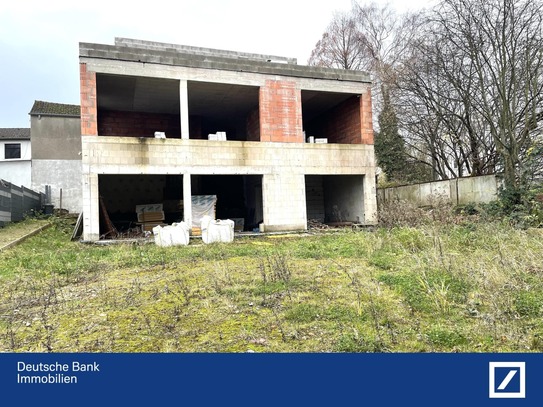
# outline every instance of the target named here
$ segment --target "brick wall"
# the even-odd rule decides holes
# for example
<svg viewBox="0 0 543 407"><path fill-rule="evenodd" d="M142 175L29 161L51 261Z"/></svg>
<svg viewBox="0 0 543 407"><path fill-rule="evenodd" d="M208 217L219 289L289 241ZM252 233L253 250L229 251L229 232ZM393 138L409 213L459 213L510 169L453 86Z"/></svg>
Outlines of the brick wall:
<svg viewBox="0 0 543 407"><path fill-rule="evenodd" d="M260 130L259 113L259 109L257 108L252 110L247 117L246 121L246 125L247 141L260 141Z"/></svg>
<svg viewBox="0 0 543 407"><path fill-rule="evenodd" d="M260 112L260 141L287 142L295 142L300 143L304 142L303 138L302 123L301 90L297 88L296 82L267 80L265 86L260 88L259 102Z"/></svg>
<svg viewBox="0 0 543 407"><path fill-rule="evenodd" d="M374 144L374 140L372 112L372 106L371 89L368 88L367 91L360 96L361 112L362 144Z"/></svg>
<svg viewBox="0 0 543 407"><path fill-rule="evenodd" d="M97 120L96 88L96 73L87 71L87 66L83 62L80 66L80 86L81 108L81 135L98 135Z"/></svg>
<svg viewBox="0 0 543 407"><path fill-rule="evenodd" d="M352 97L343 102L332 110L327 116L325 127L325 137L328 138L330 143L349 144L362 144L361 131L361 118L360 99L357 95Z"/></svg>
<svg viewBox="0 0 543 407"><path fill-rule="evenodd" d="M111 111L98 111L98 134L106 136L120 136L143 137L154 137L155 131L165 132L167 138L180 138L180 119L179 115L149 113L133 112Z"/></svg>
<svg viewBox="0 0 543 407"><path fill-rule="evenodd" d="M359 96L353 96L340 104L327 114L324 123L324 137L328 138L330 143L349 144L373 144L373 129L371 103L371 95L369 91Z"/></svg>

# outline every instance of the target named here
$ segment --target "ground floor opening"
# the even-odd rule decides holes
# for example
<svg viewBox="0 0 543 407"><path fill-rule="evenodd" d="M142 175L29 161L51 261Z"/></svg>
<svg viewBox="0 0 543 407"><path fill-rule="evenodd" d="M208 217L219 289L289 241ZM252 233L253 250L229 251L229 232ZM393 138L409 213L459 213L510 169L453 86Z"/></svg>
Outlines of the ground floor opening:
<svg viewBox="0 0 543 407"><path fill-rule="evenodd" d="M184 192L184 175L140 175L124 174L122 175L99 175L100 222L100 235L103 239L113 235L124 235L128 237L149 231L156 225L165 225L186 220ZM209 210L209 202L213 202L213 218L218 219L231 219L235 221L237 232L257 230L263 219L262 175L190 175L191 215L197 223L202 214Z"/></svg>
<svg viewBox="0 0 543 407"><path fill-rule="evenodd" d="M307 221L325 224L333 226L339 226L349 224L358 224L364 222L364 175L305 175L306 202Z"/></svg>

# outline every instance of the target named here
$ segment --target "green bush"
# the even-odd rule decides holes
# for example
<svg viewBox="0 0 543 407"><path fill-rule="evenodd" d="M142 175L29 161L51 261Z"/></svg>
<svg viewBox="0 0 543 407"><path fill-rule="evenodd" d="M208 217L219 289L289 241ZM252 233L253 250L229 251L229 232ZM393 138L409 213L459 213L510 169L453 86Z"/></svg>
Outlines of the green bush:
<svg viewBox="0 0 543 407"><path fill-rule="evenodd" d="M524 187L514 188L500 188L498 195L498 199L489 203L481 205L486 218L493 220L500 219L505 221L515 227L525 229L529 227L543 227L543 186L538 186L533 188Z"/></svg>

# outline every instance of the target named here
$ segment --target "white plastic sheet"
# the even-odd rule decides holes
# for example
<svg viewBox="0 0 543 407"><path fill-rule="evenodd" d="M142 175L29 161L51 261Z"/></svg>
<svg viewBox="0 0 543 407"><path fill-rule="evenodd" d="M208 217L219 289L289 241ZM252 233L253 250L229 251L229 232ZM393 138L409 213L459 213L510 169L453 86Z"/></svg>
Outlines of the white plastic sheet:
<svg viewBox="0 0 543 407"><path fill-rule="evenodd" d="M217 195L196 195L191 197L192 209L192 227L200 227L202 220L204 216L208 216L212 219L215 219L215 207L217 200Z"/></svg>
<svg viewBox="0 0 543 407"><path fill-rule="evenodd" d="M179 223L173 223L172 225L164 226L157 226L152 229L154 234L155 244L162 247L178 246L183 245L185 246L189 244L190 239L189 234L190 228L184 221Z"/></svg>
<svg viewBox="0 0 543 407"><path fill-rule="evenodd" d="M229 219L227 220L214 220L208 216L204 216L201 221L201 226L202 238L203 242L207 244L217 242L232 242L234 239L234 226L235 222Z"/></svg>

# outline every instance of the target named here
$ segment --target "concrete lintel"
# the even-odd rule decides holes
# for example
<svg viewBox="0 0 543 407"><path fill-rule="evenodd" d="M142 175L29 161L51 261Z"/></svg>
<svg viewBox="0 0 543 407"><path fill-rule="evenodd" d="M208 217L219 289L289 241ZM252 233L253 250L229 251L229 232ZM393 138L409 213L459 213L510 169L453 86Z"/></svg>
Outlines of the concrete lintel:
<svg viewBox="0 0 543 407"><path fill-rule="evenodd" d="M182 78L186 80L250 86L263 86L267 80L280 80L283 76L275 74L233 71L198 67L191 67L155 64L136 61L126 61L80 57L80 61L86 63L89 70L105 74L117 74L121 71L124 75L171 79L177 79ZM363 94L369 90L368 83L363 83L359 81L337 80L333 78L315 80L310 77L289 77L297 83L297 87L302 90L357 94Z"/></svg>

